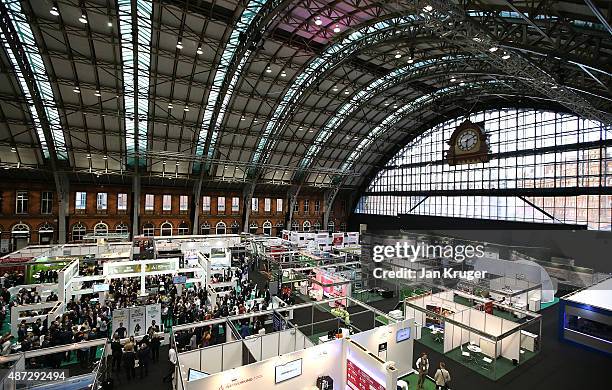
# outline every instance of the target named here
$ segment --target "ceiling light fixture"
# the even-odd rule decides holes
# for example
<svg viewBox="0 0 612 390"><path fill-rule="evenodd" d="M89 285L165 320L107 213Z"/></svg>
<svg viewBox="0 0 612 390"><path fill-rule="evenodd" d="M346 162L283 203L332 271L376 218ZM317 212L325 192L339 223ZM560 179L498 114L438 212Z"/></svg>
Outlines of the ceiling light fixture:
<svg viewBox="0 0 612 390"><path fill-rule="evenodd" d="M165 166L166 165L166 161L163 161L162 164L163 165Z"/></svg>
<svg viewBox="0 0 612 390"><path fill-rule="evenodd" d="M396 105L395 103L393 106L394 109L397 109L398 107L397 103Z"/></svg>
<svg viewBox="0 0 612 390"><path fill-rule="evenodd" d="M168 109L172 109L173 107L173 106L170 102L168 105Z"/></svg>
<svg viewBox="0 0 612 390"><path fill-rule="evenodd" d="M390 104L390 102L385 102L385 104L384 102L385 106L389 106Z"/></svg>
<svg viewBox="0 0 612 390"><path fill-rule="evenodd" d="M434 8L430 5L425 6L423 9L425 12L431 12L433 9Z"/></svg>
<svg viewBox="0 0 612 390"><path fill-rule="evenodd" d="M465 86L465 82L460 82L459 85L461 86Z"/></svg>
<svg viewBox="0 0 612 390"><path fill-rule="evenodd" d="M12 153L17 153L17 149L14 147L12 147L11 150Z"/></svg>
<svg viewBox="0 0 612 390"><path fill-rule="evenodd" d="M91 159L91 154L87 154L86 158L89 159Z"/></svg>
<svg viewBox="0 0 612 390"><path fill-rule="evenodd" d="M198 55L202 55L203 53L203 49L201 45L200 45L197 50L196 52Z"/></svg>
<svg viewBox="0 0 612 390"><path fill-rule="evenodd" d="M185 106L184 110L185 112L189 112L189 107L187 106Z"/></svg>
<svg viewBox="0 0 612 390"><path fill-rule="evenodd" d="M100 97L101 95L100 91L98 90L96 90L94 94L95 96Z"/></svg>
<svg viewBox="0 0 612 390"><path fill-rule="evenodd" d="M336 33L339 33L341 31L339 26L340 25L336 24L333 30L335 34Z"/></svg>
<svg viewBox="0 0 612 390"><path fill-rule="evenodd" d="M111 21L108 21L107 24L108 27L112 27L113 25Z"/></svg>
<svg viewBox="0 0 612 390"><path fill-rule="evenodd" d="M85 14L82 14L80 18L78 19L82 24L86 24L88 23L87 18Z"/></svg>
<svg viewBox="0 0 612 390"><path fill-rule="evenodd" d="M73 90L73 92L78 94L79 92L80 94L80 88L77 86L75 86Z"/></svg>
<svg viewBox="0 0 612 390"><path fill-rule="evenodd" d="M54 16L59 16L59 11L57 6L53 6L50 10L50 13Z"/></svg>
<svg viewBox="0 0 612 390"><path fill-rule="evenodd" d="M451 77L450 82L456 82L456 78L452 78Z"/></svg>
<svg viewBox="0 0 612 390"><path fill-rule="evenodd" d="M271 73L272 71L270 66L268 65L266 68L266 73Z"/></svg>
<svg viewBox="0 0 612 390"><path fill-rule="evenodd" d="M315 24L318 26L322 25L322 21L320 17L318 15L315 19Z"/></svg>
<svg viewBox="0 0 612 390"><path fill-rule="evenodd" d="M108 158L105 154L103 157L103 160L107 160Z"/></svg>
<svg viewBox="0 0 612 390"><path fill-rule="evenodd" d="M502 55L502 59L506 60L510 58L511 57L509 53L508 55L507 52L503 57Z"/></svg>
<svg viewBox="0 0 612 390"><path fill-rule="evenodd" d="M286 77L286 75L287 75L285 71L283 70L280 75L282 77Z"/></svg>
<svg viewBox="0 0 612 390"><path fill-rule="evenodd" d="M414 59L410 58L407 62L408 64L412 64L414 61Z"/></svg>
<svg viewBox="0 0 612 390"><path fill-rule="evenodd" d="M489 47L489 51L493 53L494 51L495 53L498 49L499 48L494 46L490 48Z"/></svg>
<svg viewBox="0 0 612 390"><path fill-rule="evenodd" d="M344 94L347 95L350 93L348 89L344 91Z"/></svg>
<svg viewBox="0 0 612 390"><path fill-rule="evenodd" d="M400 51L396 51L395 56L393 56L397 59L401 58L402 55L401 55Z"/></svg>
<svg viewBox="0 0 612 390"><path fill-rule="evenodd" d="M246 120L245 119L244 115L242 115L240 119L242 121Z"/></svg>
<svg viewBox="0 0 612 390"><path fill-rule="evenodd" d="M338 90L338 87L336 86L335 86L331 89L335 92L339 91Z"/></svg>
<svg viewBox="0 0 612 390"><path fill-rule="evenodd" d="M183 47L182 40L179 40L177 43L176 48L180 50L184 48Z"/></svg>

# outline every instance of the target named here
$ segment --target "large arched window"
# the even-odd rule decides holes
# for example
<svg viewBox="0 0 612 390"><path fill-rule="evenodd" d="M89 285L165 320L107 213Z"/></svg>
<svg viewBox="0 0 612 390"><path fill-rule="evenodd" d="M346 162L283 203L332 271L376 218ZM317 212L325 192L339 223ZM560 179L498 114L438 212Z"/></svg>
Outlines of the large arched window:
<svg viewBox="0 0 612 390"><path fill-rule="evenodd" d="M200 234L203 235L209 235L210 233L210 228L211 228L209 223L207 222L205 222L201 225L200 230Z"/></svg>
<svg viewBox="0 0 612 390"><path fill-rule="evenodd" d="M333 221L329 221L327 227L328 232L333 233L335 230L335 223Z"/></svg>
<svg viewBox="0 0 612 390"><path fill-rule="evenodd" d="M491 158L489 162L449 165L444 156L449 148L448 142L455 129L467 118L463 117L442 123L426 131L407 145L388 162L373 180L360 200L355 212L386 215L411 214L548 223L564 223L586 225L589 229L612 230L612 195L591 195L589 189L612 186L612 147L607 145L612 138L612 133L600 123L567 114L525 109L505 109L479 112L469 116L470 121L481 125L487 135Z"/></svg>
<svg viewBox="0 0 612 390"><path fill-rule="evenodd" d="M78 224L73 225L72 230L72 240L75 241L82 241L86 233L86 227L80 222L76 223Z"/></svg>
<svg viewBox="0 0 612 390"><path fill-rule="evenodd" d="M233 221L231 225L231 230L233 234L238 234L239 232L240 226L237 221Z"/></svg>
<svg viewBox="0 0 612 390"><path fill-rule="evenodd" d="M116 225L115 230L116 233L121 234L128 234L128 226L124 222L120 222L120 223Z"/></svg>
<svg viewBox="0 0 612 390"><path fill-rule="evenodd" d="M46 222L41 225L38 228L39 243L43 245L48 244L50 244L53 239L54 233L54 229L52 225L48 222Z"/></svg>
<svg viewBox="0 0 612 390"><path fill-rule="evenodd" d="M98 222L94 227L94 234L97 235L106 235L108 232L108 226L107 224L103 222Z"/></svg>
<svg viewBox="0 0 612 390"><path fill-rule="evenodd" d="M254 222L249 225L249 232L252 234L257 234L258 227L257 223Z"/></svg>
<svg viewBox="0 0 612 390"><path fill-rule="evenodd" d="M266 235L271 236L272 234L272 223L268 220L267 220L262 224L263 234Z"/></svg>
<svg viewBox="0 0 612 390"><path fill-rule="evenodd" d="M226 224L222 221L221 221L216 224L216 234L226 234Z"/></svg>
<svg viewBox="0 0 612 390"><path fill-rule="evenodd" d="M160 235L163 236L172 236L173 230L173 225L168 221L166 221L160 225Z"/></svg>
<svg viewBox="0 0 612 390"><path fill-rule="evenodd" d="M313 224L314 228L315 231L319 231L321 229L321 225L319 221L315 221L314 226Z"/></svg>
<svg viewBox="0 0 612 390"><path fill-rule="evenodd" d="M178 235L188 235L189 233L189 228L187 223L183 221L179 224L178 229Z"/></svg>
<svg viewBox="0 0 612 390"><path fill-rule="evenodd" d="M155 232L155 228L153 224L150 222L148 222L143 225L143 231L142 229L143 236L150 237L154 236Z"/></svg>
<svg viewBox="0 0 612 390"><path fill-rule="evenodd" d="M291 227L292 226L291 230L296 231L298 231L300 226L300 224L296 221L294 220L293 219Z"/></svg>
<svg viewBox="0 0 612 390"><path fill-rule="evenodd" d="M310 232L311 227L311 223L308 221L304 221L302 225L303 227L303 231L306 232Z"/></svg>

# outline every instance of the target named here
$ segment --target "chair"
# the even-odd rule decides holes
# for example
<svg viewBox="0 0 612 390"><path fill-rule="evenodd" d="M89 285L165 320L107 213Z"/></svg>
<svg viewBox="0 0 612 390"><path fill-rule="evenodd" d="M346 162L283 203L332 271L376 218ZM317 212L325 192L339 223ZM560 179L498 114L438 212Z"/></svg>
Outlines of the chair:
<svg viewBox="0 0 612 390"><path fill-rule="evenodd" d="M482 360L483 363L482 366L483 369L490 369L492 365L493 361L490 357L486 356L484 356Z"/></svg>
<svg viewBox="0 0 612 390"><path fill-rule="evenodd" d="M463 347L463 343L461 346L461 352L462 358L465 362L470 363L472 362L472 357L470 352L466 351L464 351Z"/></svg>

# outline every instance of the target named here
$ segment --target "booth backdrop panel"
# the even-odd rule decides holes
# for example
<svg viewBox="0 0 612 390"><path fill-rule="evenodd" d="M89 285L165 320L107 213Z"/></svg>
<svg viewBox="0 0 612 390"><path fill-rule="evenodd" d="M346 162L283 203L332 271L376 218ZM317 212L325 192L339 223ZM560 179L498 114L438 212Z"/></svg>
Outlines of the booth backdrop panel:
<svg viewBox="0 0 612 390"><path fill-rule="evenodd" d="M224 344L222 348L223 360L223 370L225 371L229 369L238 367L242 366L243 362L242 353L242 347L243 343L241 341L237 341L229 344ZM207 355L206 358L210 358Z"/></svg>
<svg viewBox="0 0 612 390"><path fill-rule="evenodd" d="M284 355L280 358L271 359L236 368L230 372L223 372L211 376L187 383L187 390L207 390L225 388L230 388L234 390L246 390L261 389L288 390L307 389L314 388L317 377L325 375L332 377L336 389L343 389L344 371L344 364L339 364L343 360L342 344L343 340L338 339L310 348ZM302 358L302 374L296 377L277 384L275 382L275 367Z"/></svg>
<svg viewBox="0 0 612 390"><path fill-rule="evenodd" d="M517 329L514 333L500 341L501 356L511 360L514 359L519 360L520 354L520 330ZM515 328L517 324L507 320L502 320L502 331L504 332L509 331Z"/></svg>
<svg viewBox="0 0 612 390"><path fill-rule="evenodd" d="M282 354L290 353L303 348L303 335L297 333L295 329L289 329L284 331L278 332L279 338L279 353ZM301 338L301 347L298 347L298 338Z"/></svg>
<svg viewBox="0 0 612 390"><path fill-rule="evenodd" d="M261 337L261 359L263 360L271 358L279 355L279 335L275 333L271 334L265 335Z"/></svg>
<svg viewBox="0 0 612 390"><path fill-rule="evenodd" d="M200 350L186 352L178 355L178 361L179 361L182 378L185 382L188 377L188 372L189 368L194 368L200 370Z"/></svg>
<svg viewBox="0 0 612 390"><path fill-rule="evenodd" d="M261 361L262 359L262 342L261 344L262 339L259 337L255 337L257 338L254 338L243 340L244 344L247 348L251 354L257 361Z"/></svg>
<svg viewBox="0 0 612 390"><path fill-rule="evenodd" d="M142 335L146 333L146 323L145 319L146 317L145 306L137 306L129 309L129 322L128 335L133 336L138 336Z"/></svg>
<svg viewBox="0 0 612 390"><path fill-rule="evenodd" d="M498 336L502 334L502 318L489 314L485 313L485 317L484 321L485 321L484 331L491 335Z"/></svg>
<svg viewBox="0 0 612 390"><path fill-rule="evenodd" d="M123 324L126 330L129 324L129 309L115 309L112 313L112 331L114 332L120 327L120 323L124 323Z"/></svg>
<svg viewBox="0 0 612 390"><path fill-rule="evenodd" d="M469 310L470 314L469 322L469 326L480 331L484 331L485 323L485 313L477 310L471 309L473 310ZM478 345L480 342L480 336L474 332L470 332L470 341Z"/></svg>
<svg viewBox="0 0 612 390"><path fill-rule="evenodd" d="M155 321L156 325L160 327L160 331L161 329L161 304L157 303L159 304L156 304L146 305L146 327L145 331L147 331L152 324L152 321Z"/></svg>
<svg viewBox="0 0 612 390"><path fill-rule="evenodd" d="M479 344L483 354L492 358L496 357L500 356L500 348L497 349L497 356L496 355L496 343L487 339L480 337Z"/></svg>
<svg viewBox="0 0 612 390"><path fill-rule="evenodd" d="M200 365L199 363L200 370L212 374L217 373L223 371L222 346L220 345L207 348L199 351ZM195 365L194 368L198 368Z"/></svg>

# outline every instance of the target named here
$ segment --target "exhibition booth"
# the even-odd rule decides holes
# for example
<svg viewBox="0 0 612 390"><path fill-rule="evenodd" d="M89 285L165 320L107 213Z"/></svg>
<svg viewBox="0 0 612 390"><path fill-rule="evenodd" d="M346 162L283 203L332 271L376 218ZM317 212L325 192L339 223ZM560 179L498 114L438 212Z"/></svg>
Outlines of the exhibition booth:
<svg viewBox="0 0 612 390"><path fill-rule="evenodd" d="M583 289L576 291L561 298L559 310L559 337L562 341L612 355L612 276L605 280Z"/></svg>
<svg viewBox="0 0 612 390"><path fill-rule="evenodd" d="M176 373L177 389L188 390L222 388L252 389L259 386L283 389L323 389L372 390L395 389L398 384L398 378L413 372L413 340L416 329L412 319L396 321L388 317L388 325L377 326L374 317L384 314L366 305L356 302L351 314L353 319L348 325L344 319L333 316L318 303L302 304L280 309L264 314L274 317L270 330L243 338L233 324L249 316L235 316L228 319L231 323L221 319L200 323L183 325L175 328L175 338L181 338L177 333L186 331L195 333L197 327L223 326L226 330L223 343L199 349L179 353ZM263 313L253 313L254 318Z"/></svg>
<svg viewBox="0 0 612 390"><path fill-rule="evenodd" d="M406 299L404 308L405 318L413 318L418 325L415 338L429 347L459 362L493 380L497 380L537 354L540 350L541 328L541 315L502 304L460 291L448 290L435 293L426 293ZM513 321L507 312L520 312L521 322Z"/></svg>

